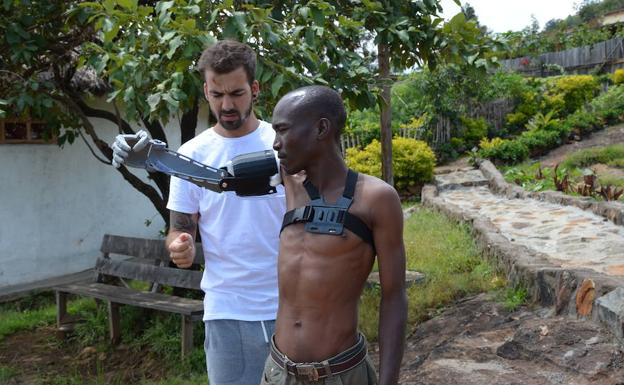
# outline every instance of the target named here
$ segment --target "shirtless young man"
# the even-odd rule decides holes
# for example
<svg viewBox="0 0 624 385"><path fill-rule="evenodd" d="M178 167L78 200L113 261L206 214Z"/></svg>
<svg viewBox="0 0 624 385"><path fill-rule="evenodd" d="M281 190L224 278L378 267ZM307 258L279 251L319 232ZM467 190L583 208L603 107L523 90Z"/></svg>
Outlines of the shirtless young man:
<svg viewBox="0 0 624 385"><path fill-rule="evenodd" d="M377 384L377 376L366 354L366 342L357 329L359 299L377 254L381 285L381 296L379 334L380 352L379 384L383 385L396 384L402 357L407 305L405 290L405 254L403 242L403 215L398 195L390 185L372 176L350 173L341 155L339 137L346 120L346 112L339 94L328 87L310 86L290 92L279 101L274 111L272 124L276 134L273 147L280 158L286 192L287 210L281 232L278 262L279 305L271 353L265 365L262 384L335 384L354 385ZM307 182L295 174L305 171ZM321 208L330 205L342 206L342 213L340 208ZM344 230L339 223L344 220Z"/></svg>

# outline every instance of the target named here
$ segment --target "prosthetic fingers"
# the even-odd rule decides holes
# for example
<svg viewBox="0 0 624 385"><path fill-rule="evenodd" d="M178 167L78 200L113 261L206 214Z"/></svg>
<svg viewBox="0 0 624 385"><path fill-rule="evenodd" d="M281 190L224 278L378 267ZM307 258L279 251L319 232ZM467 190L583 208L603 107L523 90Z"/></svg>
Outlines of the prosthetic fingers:
<svg viewBox="0 0 624 385"><path fill-rule="evenodd" d="M132 135L118 135L111 146L113 153L113 166L117 168L122 164L129 167L142 168L150 172L160 172L186 180L192 183L216 192L233 191L240 196L255 196L276 193L276 186L281 183L277 160L272 150L268 150L239 155L235 157L220 168L213 168L166 148L166 142L150 139L146 132L142 130Z"/></svg>

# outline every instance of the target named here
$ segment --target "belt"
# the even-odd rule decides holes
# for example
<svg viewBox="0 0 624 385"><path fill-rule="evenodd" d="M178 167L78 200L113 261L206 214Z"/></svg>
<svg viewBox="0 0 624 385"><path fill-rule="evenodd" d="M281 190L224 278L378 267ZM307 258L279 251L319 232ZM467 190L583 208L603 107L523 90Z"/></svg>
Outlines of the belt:
<svg viewBox="0 0 624 385"><path fill-rule="evenodd" d="M302 363L295 363L277 349L272 338L270 353L272 359L276 364L290 375L310 381L315 381L350 370L362 362L367 355L366 342L365 338L360 333L358 341L354 346L332 358L322 362Z"/></svg>

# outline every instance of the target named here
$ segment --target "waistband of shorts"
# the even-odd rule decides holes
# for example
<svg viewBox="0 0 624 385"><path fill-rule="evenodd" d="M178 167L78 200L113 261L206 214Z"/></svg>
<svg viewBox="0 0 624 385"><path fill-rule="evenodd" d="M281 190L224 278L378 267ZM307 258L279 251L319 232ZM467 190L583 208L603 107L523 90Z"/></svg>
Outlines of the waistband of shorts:
<svg viewBox="0 0 624 385"><path fill-rule="evenodd" d="M271 344L270 355L274 363L289 374L299 378L314 381L345 372L357 366L366 358L367 352L367 345L365 337L360 333L358 333L358 340L355 345L336 355L321 362L298 363L291 360L277 349L274 340L274 335L271 339Z"/></svg>

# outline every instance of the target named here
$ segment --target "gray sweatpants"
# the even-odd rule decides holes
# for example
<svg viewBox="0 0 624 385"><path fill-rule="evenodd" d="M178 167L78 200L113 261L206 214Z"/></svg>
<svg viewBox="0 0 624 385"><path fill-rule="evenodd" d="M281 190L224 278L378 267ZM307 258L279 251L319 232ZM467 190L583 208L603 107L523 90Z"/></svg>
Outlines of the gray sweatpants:
<svg viewBox="0 0 624 385"><path fill-rule="evenodd" d="M205 322L205 349L208 378L211 385L243 385L258 384L261 378L265 359L269 355L270 339L274 331L275 321L210 320Z"/></svg>

